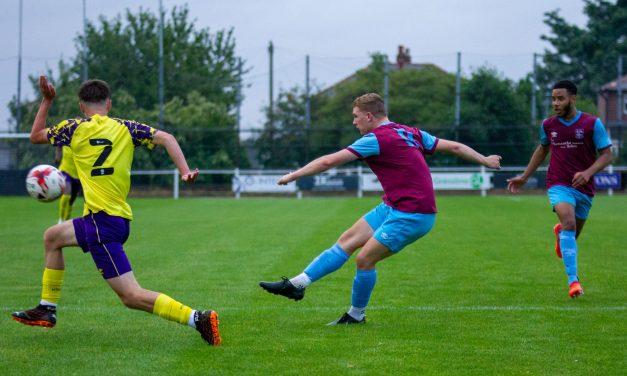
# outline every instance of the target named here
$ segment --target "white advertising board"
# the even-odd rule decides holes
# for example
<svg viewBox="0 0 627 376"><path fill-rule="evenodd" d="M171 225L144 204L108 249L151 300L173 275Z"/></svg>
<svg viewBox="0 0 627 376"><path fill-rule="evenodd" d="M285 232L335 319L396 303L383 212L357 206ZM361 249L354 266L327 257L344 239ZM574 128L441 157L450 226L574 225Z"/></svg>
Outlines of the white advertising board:
<svg viewBox="0 0 627 376"><path fill-rule="evenodd" d="M491 180L493 173L461 173L431 173L434 189L437 190L476 190L489 189L493 187ZM381 191L383 190L375 174L367 173L362 175L362 191Z"/></svg>
<svg viewBox="0 0 627 376"><path fill-rule="evenodd" d="M277 192L291 193L296 192L296 186L293 182L286 185L278 185L277 182L283 175L242 175L238 176L234 176L232 180L232 192L250 192L254 193Z"/></svg>

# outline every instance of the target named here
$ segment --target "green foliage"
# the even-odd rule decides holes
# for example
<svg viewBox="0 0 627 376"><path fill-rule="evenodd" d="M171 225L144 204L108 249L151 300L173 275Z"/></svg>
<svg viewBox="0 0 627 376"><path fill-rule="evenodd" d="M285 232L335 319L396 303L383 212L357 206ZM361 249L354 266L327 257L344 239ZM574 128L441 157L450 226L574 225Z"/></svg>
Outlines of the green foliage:
<svg viewBox="0 0 627 376"><path fill-rule="evenodd" d="M533 127L529 126L528 106L525 98L517 95L517 87L513 82L500 76L494 68L482 67L472 73L471 79L463 80L462 87L461 125L459 133L459 140L473 147L484 154L500 154L508 164L522 165L526 163L534 145L533 140Z"/></svg>
<svg viewBox="0 0 627 376"><path fill-rule="evenodd" d="M552 32L548 35L543 35L542 39L552 44L552 50L545 50L543 58L544 66L539 69L539 81L545 85L550 85L559 79L571 79L579 86L580 97L596 101L596 92L604 84L617 78L616 67L618 54L627 55L627 0L608 1L604 0L585 0L584 12L589 17L585 29L567 22L559 13L559 9L545 13L545 22Z"/></svg>
<svg viewBox="0 0 627 376"><path fill-rule="evenodd" d="M62 375L144 375L440 375L624 375L627 352L625 345L627 287L623 229L627 227L627 196L596 196L593 213L578 241L580 274L586 295L574 301L567 297L567 283L562 262L554 256L552 227L555 220L545 196L439 197L437 224L428 235L377 265L377 282L367 312L368 321L364 326L325 327L349 308L355 265L355 255L339 270L308 287L304 300L296 303L260 290L258 282L296 274L364 213L379 203L379 198L243 199L131 199L135 219L125 249L141 287L162 292L193 308L214 309L219 313L223 347L206 347L195 330L146 313L125 308L98 273L90 256L76 247L64 249L66 272L55 329L22 326L9 318L11 311L34 307L40 298L43 259L42 232L56 220L58 206L36 202L33 198L0 197L0 221L0 277L2 284L0 315L0 375L35 375L51 373ZM512 232L512 222L524 227L524 237Z"/></svg>
<svg viewBox="0 0 627 376"><path fill-rule="evenodd" d="M306 128L305 111L305 94L300 88L296 87L288 91L281 91L272 115L266 107L267 120L262 133L253 141L257 154L257 158L262 166L269 167L293 167L302 166L306 161L306 151L308 147L309 132Z"/></svg>
<svg viewBox="0 0 627 376"><path fill-rule="evenodd" d="M482 153L503 155L507 164L526 164L537 139L536 125L529 127L530 120L528 110L530 83L527 79L514 83L506 79L493 68L482 67L473 72L470 78L462 78L461 109L461 123L456 133L454 125L455 75L448 73L433 65L426 64L416 69L391 69L389 73L389 85L388 112L391 120L426 130L438 137L449 139L457 139L474 147ZM308 133L304 128L305 95L300 88L280 93L274 113L273 128L269 121L256 142L262 164L268 167L290 167L301 166L313 157L336 151L352 143L359 135L352 125L352 103L355 98L367 92L375 92L382 95L384 75L383 55L374 54L370 65L332 87L319 92L311 97L312 129ZM429 158L431 165L457 165L465 162L449 155L437 154Z"/></svg>
<svg viewBox="0 0 627 376"><path fill-rule="evenodd" d="M217 168L249 165L238 147L239 141L236 133L234 111L237 104L237 91L241 81L240 60L235 54L235 42L231 30L211 33L208 28L197 28L189 18L189 9L185 7L174 7L164 21L164 122L160 127L174 135L180 142L190 165L202 168ZM134 120L159 127L158 78L159 16L141 8L136 14L127 10L123 18L119 15L111 20L100 16L99 21L88 23L86 34L76 37L77 52L86 46L87 54L78 53L71 63L59 62L59 76L51 78L57 88L57 96L49 113L50 124L55 124L64 119L79 116L77 92L80 84L83 62L86 58L90 77L106 80L111 88L113 106L110 116ZM138 151L133 166L140 169L175 168L166 152L160 150L149 154L144 151ZM29 132L38 107L35 103L28 103L24 105L22 125L18 128L23 132ZM36 156L21 154L19 167L28 167ZM30 77L33 86L38 93L38 77Z"/></svg>

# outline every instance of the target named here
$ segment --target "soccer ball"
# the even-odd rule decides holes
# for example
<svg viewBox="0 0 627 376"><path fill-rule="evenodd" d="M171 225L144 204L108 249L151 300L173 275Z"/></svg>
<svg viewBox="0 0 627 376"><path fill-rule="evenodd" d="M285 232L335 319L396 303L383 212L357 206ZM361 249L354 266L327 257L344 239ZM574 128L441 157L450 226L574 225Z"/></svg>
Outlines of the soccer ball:
<svg viewBox="0 0 627 376"><path fill-rule="evenodd" d="M45 164L34 166L28 173L26 179L26 188L29 194L36 199L42 202L50 202L55 200L62 195L65 184L65 177L58 169L53 166Z"/></svg>

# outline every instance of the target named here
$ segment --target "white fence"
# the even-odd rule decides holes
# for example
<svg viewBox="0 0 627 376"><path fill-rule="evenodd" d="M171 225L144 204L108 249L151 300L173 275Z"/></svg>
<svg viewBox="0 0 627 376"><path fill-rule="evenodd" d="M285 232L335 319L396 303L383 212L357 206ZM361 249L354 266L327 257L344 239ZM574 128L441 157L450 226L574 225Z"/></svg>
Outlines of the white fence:
<svg viewBox="0 0 627 376"><path fill-rule="evenodd" d="M207 169L199 170L200 174L215 175L231 175L231 190L236 198L240 198L242 193L271 193L294 194L297 198L302 198L303 190L295 182L285 185L276 184L277 180L290 170L268 170L236 169ZM494 188L493 180L495 173L501 173L505 172L522 173L526 167L505 167L498 171L488 170L484 167L435 167L430 169L435 190L451 190L480 191L482 196L486 196L489 190ZM308 177L311 181L308 186L310 190L325 191L355 191L356 197L362 197L364 192L377 191L382 191L381 185L375 175L368 170L360 166L356 168L343 168L333 169L313 177ZM172 192L175 199L179 198L179 188L180 176L178 170L145 170L133 171L131 175L171 175L173 181ZM604 171L610 174L627 171L627 166L610 166ZM613 188L608 188L608 195L613 195ZM546 167L539 167L538 172L546 171Z"/></svg>

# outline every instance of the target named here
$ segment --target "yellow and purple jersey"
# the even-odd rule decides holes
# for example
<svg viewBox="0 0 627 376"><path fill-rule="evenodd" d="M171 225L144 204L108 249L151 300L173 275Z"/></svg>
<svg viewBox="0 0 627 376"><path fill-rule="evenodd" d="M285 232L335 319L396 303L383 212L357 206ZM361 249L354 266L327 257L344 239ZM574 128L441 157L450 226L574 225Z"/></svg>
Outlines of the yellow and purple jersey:
<svg viewBox="0 0 627 376"><path fill-rule="evenodd" d="M58 168L59 170L67 173L71 178L78 179L78 175L76 167L74 162L73 155L71 148L67 146L62 146L62 158Z"/></svg>
<svg viewBox="0 0 627 376"><path fill-rule="evenodd" d="M144 124L129 120L124 120L99 115L95 115L88 119L78 118L65 120L58 124L48 129L48 138L51 144L58 146L67 146L73 151L73 157L79 178L82 184L85 200L83 215L104 211L108 215L132 219L132 211L126 200L130 187L130 173L135 147L142 145L150 149L154 148L153 139L156 129Z"/></svg>

